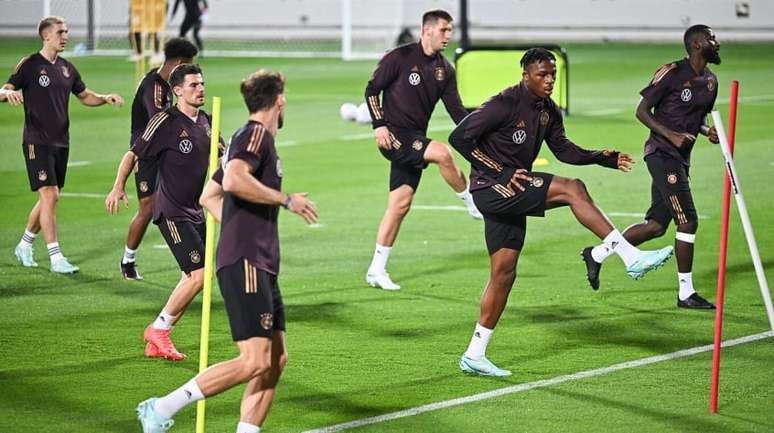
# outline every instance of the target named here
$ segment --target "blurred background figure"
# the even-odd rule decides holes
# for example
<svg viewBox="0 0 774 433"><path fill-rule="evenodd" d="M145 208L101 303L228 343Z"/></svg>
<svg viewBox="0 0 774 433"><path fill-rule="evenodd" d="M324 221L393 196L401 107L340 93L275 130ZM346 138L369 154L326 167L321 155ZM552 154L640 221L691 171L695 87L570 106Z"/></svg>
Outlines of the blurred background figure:
<svg viewBox="0 0 774 433"><path fill-rule="evenodd" d="M208 5L206 0L182 0L185 10L185 16L180 28L179 37L186 37L189 30L193 29L193 37L199 51L200 57L203 52L203 44L199 33L204 22L206 22L208 13ZM175 0L175 2L170 19L175 15L181 0Z"/></svg>

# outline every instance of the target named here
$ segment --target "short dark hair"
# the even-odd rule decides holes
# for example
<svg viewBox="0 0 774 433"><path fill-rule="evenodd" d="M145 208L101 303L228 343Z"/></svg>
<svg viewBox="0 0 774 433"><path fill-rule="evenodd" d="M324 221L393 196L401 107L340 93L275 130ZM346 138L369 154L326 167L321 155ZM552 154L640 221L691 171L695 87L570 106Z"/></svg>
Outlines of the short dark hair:
<svg viewBox="0 0 774 433"><path fill-rule="evenodd" d="M697 39L702 36L706 35L708 30L710 30L709 26L701 24L697 24L690 27L685 31L683 40L686 51L690 54L692 43Z"/></svg>
<svg viewBox="0 0 774 433"><path fill-rule="evenodd" d="M44 31L50 27L56 24L65 24L65 18L58 16L48 16L41 19L38 25L38 35L42 38Z"/></svg>
<svg viewBox="0 0 774 433"><path fill-rule="evenodd" d="M169 81L170 87L174 87L179 86L183 84L185 80L185 76L192 74L202 74L202 70L198 64L181 64L176 67L171 73Z"/></svg>
<svg viewBox="0 0 774 433"><path fill-rule="evenodd" d="M544 48L530 48L525 52L520 61L521 67L525 70L529 65L543 61L550 62L555 62L556 59L553 53L548 50Z"/></svg>
<svg viewBox="0 0 774 433"><path fill-rule="evenodd" d="M172 38L165 43L164 50L165 60L168 61L176 59L193 59L198 54L198 50L196 46L185 38Z"/></svg>
<svg viewBox="0 0 774 433"><path fill-rule="evenodd" d="M430 10L424 13L422 17L422 25L434 24L440 19L446 20L447 22L451 23L453 20L452 16L444 10L440 9L433 9L435 10Z"/></svg>
<svg viewBox="0 0 774 433"><path fill-rule="evenodd" d="M240 90L246 105L250 113L255 113L269 108L273 106L278 95L284 94L285 77L282 73L264 69L260 69L242 80L240 86Z"/></svg>

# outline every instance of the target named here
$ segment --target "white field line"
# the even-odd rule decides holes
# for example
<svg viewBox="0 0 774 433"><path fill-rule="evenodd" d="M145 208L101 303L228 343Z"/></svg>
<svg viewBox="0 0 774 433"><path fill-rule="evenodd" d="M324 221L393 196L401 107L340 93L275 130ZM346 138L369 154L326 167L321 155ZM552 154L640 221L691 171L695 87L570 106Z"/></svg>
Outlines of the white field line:
<svg viewBox="0 0 774 433"><path fill-rule="evenodd" d="M404 410L371 417L306 431L303 433L331 433L417 415L429 412L531 390L607 374L622 370L634 368L712 351L714 346L710 344L665 354L648 357L612 365L607 367L589 370L538 381L514 385L486 392L459 398L437 402ZM774 330L722 342L722 347L729 347L756 341L774 336Z"/></svg>
<svg viewBox="0 0 774 433"><path fill-rule="evenodd" d="M609 216L628 217L635 217L639 218L644 219L645 214L643 213L625 212L607 212L605 213ZM700 214L698 216L699 219L709 219L710 217L706 215Z"/></svg>
<svg viewBox="0 0 774 433"><path fill-rule="evenodd" d="M453 205L412 205L411 208L419 210L429 210L452 211L460 211L467 212L467 208L465 206Z"/></svg>
<svg viewBox="0 0 774 433"><path fill-rule="evenodd" d="M71 161L66 165L69 167L80 167L90 165L93 163L90 161Z"/></svg>
<svg viewBox="0 0 774 433"><path fill-rule="evenodd" d="M600 116L604 116L618 114L622 113L625 111L624 109L611 108L607 109L602 109L586 111L579 113L582 115L595 117Z"/></svg>
<svg viewBox="0 0 774 433"><path fill-rule="evenodd" d="M352 134L341 136L340 135L339 140L348 141L360 140L374 137L373 131L371 131L366 133ZM444 131L453 129L456 126L452 124L445 124L433 126L428 128L427 132L431 132ZM445 139L440 141L446 141ZM370 128L370 125L367 126Z"/></svg>

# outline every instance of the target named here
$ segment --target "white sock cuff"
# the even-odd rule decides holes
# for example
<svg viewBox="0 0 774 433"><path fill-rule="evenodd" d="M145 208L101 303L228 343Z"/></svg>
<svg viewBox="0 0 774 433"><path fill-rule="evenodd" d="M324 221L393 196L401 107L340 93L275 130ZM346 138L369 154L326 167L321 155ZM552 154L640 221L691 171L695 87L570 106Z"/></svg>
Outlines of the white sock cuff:
<svg viewBox="0 0 774 433"><path fill-rule="evenodd" d="M205 399L205 397L203 393L196 382L195 378L192 378L183 388L191 393L191 400L197 401Z"/></svg>
<svg viewBox="0 0 774 433"><path fill-rule="evenodd" d="M470 196L469 188L467 185L466 187L463 191L459 192L455 192L455 193L459 198L464 199Z"/></svg>
<svg viewBox="0 0 774 433"><path fill-rule="evenodd" d="M260 433L261 428L258 426L244 422L240 421L237 426L237 433Z"/></svg>
<svg viewBox="0 0 774 433"><path fill-rule="evenodd" d="M682 232L677 231L679 232L676 232L676 239L680 241L693 244L695 240L696 235Z"/></svg>

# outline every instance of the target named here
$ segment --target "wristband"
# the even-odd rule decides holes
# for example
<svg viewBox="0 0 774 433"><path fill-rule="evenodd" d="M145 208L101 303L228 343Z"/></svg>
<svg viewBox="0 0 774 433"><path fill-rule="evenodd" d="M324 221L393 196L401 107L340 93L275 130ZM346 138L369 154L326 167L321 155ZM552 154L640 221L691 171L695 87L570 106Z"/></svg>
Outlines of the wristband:
<svg viewBox="0 0 774 433"><path fill-rule="evenodd" d="M702 125L700 128L700 133L703 135L708 136L709 134L710 127L707 125Z"/></svg>
<svg viewBox="0 0 774 433"><path fill-rule="evenodd" d="M290 194L289 196L288 194L287 199L284 204L281 205L286 209L289 209L289 207L291 203L292 200Z"/></svg>

